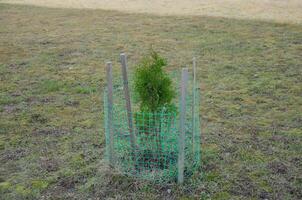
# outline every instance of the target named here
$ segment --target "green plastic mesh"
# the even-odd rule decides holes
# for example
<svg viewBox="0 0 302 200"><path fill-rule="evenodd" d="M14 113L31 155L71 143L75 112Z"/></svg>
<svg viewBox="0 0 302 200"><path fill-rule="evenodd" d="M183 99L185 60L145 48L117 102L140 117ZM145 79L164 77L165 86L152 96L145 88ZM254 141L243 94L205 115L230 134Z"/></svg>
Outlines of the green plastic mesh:
<svg viewBox="0 0 302 200"><path fill-rule="evenodd" d="M178 170L179 137L180 131L180 109L180 93L180 73L177 71L171 74L177 93L177 97L174 102L178 109L174 112L169 112L163 107L160 112L152 113L140 112L138 103L135 95L131 96L133 127L133 131L135 138L131 144L131 138L129 130L127 113L121 76L114 78L113 87L113 118L111 122L113 131L113 164L115 168L123 174L143 179L165 182L177 180ZM200 164L200 131L199 108L200 97L199 88L195 85L195 97L194 114L193 111L193 83L191 74L188 83L186 101L185 138L185 165L184 174L185 178L191 176ZM109 144L110 146L107 94L107 90L105 87L104 94L104 114L105 124L106 146L106 159L109 160ZM130 95L133 90L130 76L129 89L130 87ZM195 125L193 128L193 121Z"/></svg>

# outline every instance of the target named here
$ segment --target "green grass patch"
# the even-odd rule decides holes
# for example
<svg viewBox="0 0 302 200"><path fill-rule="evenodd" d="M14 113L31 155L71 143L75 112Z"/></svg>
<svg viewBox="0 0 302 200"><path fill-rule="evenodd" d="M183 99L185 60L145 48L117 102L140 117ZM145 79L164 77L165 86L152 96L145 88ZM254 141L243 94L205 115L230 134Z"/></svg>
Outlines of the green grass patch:
<svg viewBox="0 0 302 200"><path fill-rule="evenodd" d="M39 86L39 93L45 94L53 92L57 92L61 90L64 85L59 81L53 80L43 80Z"/></svg>

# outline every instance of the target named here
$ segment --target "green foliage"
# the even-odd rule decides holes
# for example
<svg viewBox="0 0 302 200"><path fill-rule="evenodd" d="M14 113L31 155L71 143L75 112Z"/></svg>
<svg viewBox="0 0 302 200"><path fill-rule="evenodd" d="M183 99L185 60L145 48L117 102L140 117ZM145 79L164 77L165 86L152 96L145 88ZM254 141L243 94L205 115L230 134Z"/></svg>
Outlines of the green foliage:
<svg viewBox="0 0 302 200"><path fill-rule="evenodd" d="M154 51L152 51L150 55L144 58L137 67L135 73L134 79L134 83L135 91L138 96L142 112L143 111L149 111L154 112L161 108L165 106L171 107L171 101L175 96L175 92L172 86L172 80L168 77L167 73L163 71L163 67L167 66L167 61Z"/></svg>
<svg viewBox="0 0 302 200"><path fill-rule="evenodd" d="M164 145L163 139L163 135L167 134L171 134L170 130L171 122L167 119L167 116L171 117L170 113L175 113L176 108L172 101L175 96L175 92L170 78L163 68L167 66L167 61L154 51L152 50L150 54L143 59L137 66L134 76L134 82L135 92L138 98L142 112L134 115L136 126L139 131L138 137L140 142L140 147L145 150L139 152L139 157L142 159L138 163L147 163L153 159L159 157L159 166L165 166L164 159L165 155L163 153L163 146L169 146L168 144ZM166 133L161 133L165 127Z"/></svg>

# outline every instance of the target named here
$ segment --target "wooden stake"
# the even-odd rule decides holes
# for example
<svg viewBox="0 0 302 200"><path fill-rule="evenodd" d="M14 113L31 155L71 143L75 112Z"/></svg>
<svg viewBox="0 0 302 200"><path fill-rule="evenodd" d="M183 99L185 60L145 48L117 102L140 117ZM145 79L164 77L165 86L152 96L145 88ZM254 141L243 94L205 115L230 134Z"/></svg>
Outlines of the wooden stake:
<svg viewBox="0 0 302 200"><path fill-rule="evenodd" d="M193 61L193 94L192 111L192 146L193 156L195 152L195 133L196 135L195 130L196 132L195 128L196 124L195 117L195 112L196 96L196 59L194 56Z"/></svg>
<svg viewBox="0 0 302 200"><path fill-rule="evenodd" d="M131 146L133 151L133 157L135 157L136 147L135 137L133 127L133 121L131 108L131 104L129 90L128 84L127 65L127 60L125 52L120 55L122 69L122 73L124 92L126 104L127 114L128 118L128 122L130 137Z"/></svg>
<svg viewBox="0 0 302 200"><path fill-rule="evenodd" d="M112 73L112 64L111 62L107 62L106 66L107 78L107 91L108 91L107 95L108 99L107 98L108 108L108 119L109 137L109 161L111 166L115 165L114 164L114 141L113 122L113 92Z"/></svg>
<svg viewBox="0 0 302 200"><path fill-rule="evenodd" d="M180 118L180 126L179 145L178 165L178 183L181 184L183 183L184 179L184 168L185 156L184 152L185 148L185 125L186 105L186 94L187 90L188 74L188 70L187 68L183 68L182 70L181 79L181 90L180 88L181 95L181 99Z"/></svg>

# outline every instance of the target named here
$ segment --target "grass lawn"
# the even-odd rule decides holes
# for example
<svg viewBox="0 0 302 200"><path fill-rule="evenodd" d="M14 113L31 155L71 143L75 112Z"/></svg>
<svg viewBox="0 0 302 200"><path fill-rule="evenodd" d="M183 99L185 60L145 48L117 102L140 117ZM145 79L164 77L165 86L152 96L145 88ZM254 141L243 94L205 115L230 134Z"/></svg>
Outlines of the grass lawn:
<svg viewBox="0 0 302 200"><path fill-rule="evenodd" d="M111 11L93 10L57 9L0 4L0 199L199 199L302 199L302 193L302 47L302 25L297 25L208 17L162 17L139 14L125 14ZM168 70L179 69L190 61L195 54L198 62L198 77L202 90L201 114L202 128L202 168L181 186L174 184L162 185L121 176L109 169L102 159L104 155L104 142L102 92L105 79L105 61L112 60L116 71L121 70L118 62L119 52L127 51L130 67L137 63L151 46L167 58L170 64Z"/></svg>

